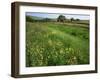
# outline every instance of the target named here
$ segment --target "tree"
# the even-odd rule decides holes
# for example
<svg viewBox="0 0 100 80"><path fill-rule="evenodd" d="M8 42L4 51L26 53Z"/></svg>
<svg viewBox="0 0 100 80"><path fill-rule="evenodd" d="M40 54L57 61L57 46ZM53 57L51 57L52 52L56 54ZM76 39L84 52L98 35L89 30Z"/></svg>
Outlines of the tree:
<svg viewBox="0 0 100 80"><path fill-rule="evenodd" d="M61 15L59 15L57 19L57 22L65 22L66 18L65 16Z"/></svg>
<svg viewBox="0 0 100 80"><path fill-rule="evenodd" d="M30 16L26 16L26 21L29 22L33 22L35 20Z"/></svg>
<svg viewBox="0 0 100 80"><path fill-rule="evenodd" d="M70 22L74 21L74 18L69 19L72 21Z"/></svg>
<svg viewBox="0 0 100 80"><path fill-rule="evenodd" d="M76 21L80 21L80 19L76 19Z"/></svg>

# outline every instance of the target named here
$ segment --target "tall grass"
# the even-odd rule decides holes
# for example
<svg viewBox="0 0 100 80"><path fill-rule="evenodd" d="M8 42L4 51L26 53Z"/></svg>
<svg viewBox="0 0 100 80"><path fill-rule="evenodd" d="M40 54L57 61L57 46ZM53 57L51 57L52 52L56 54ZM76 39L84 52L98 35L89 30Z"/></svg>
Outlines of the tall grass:
<svg viewBox="0 0 100 80"><path fill-rule="evenodd" d="M89 64L89 30L88 25L84 25L87 27L81 27L81 25L77 26L72 23L72 25L67 24L63 24L52 22L43 22L45 23L40 22L36 22L30 23L32 22L27 22L26 25L26 65L27 67L42 66L48 66L65 65L74 65L85 64Z"/></svg>

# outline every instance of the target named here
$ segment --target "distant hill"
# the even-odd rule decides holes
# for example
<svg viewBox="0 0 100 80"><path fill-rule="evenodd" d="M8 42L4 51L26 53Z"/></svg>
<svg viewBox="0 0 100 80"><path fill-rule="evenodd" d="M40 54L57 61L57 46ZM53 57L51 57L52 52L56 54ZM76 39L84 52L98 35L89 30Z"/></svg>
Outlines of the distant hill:
<svg viewBox="0 0 100 80"><path fill-rule="evenodd" d="M35 21L35 22L39 21L44 22L51 21L55 21L57 19L46 18L42 17L32 16L27 15L26 18L27 21L31 22Z"/></svg>
<svg viewBox="0 0 100 80"><path fill-rule="evenodd" d="M32 16L28 16L35 20L41 20L45 18L42 17Z"/></svg>
<svg viewBox="0 0 100 80"><path fill-rule="evenodd" d="M55 18L48 18L35 16L26 15L26 20L30 22L48 22L53 21L51 22L56 22L58 20ZM89 20L78 20L78 21L74 19L72 22L71 19L66 19L66 22L74 23L81 24L89 25Z"/></svg>

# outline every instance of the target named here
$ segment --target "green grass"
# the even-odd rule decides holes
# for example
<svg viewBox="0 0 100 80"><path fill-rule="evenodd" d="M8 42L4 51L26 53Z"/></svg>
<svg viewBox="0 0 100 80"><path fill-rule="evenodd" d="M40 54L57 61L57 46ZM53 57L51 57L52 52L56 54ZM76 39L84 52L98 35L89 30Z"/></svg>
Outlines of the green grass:
<svg viewBox="0 0 100 80"><path fill-rule="evenodd" d="M47 66L70 65L88 64L89 64L89 30L88 25L71 23L67 23L51 22L36 22L30 23L32 22L27 22L26 25L26 65L27 67L42 66Z"/></svg>

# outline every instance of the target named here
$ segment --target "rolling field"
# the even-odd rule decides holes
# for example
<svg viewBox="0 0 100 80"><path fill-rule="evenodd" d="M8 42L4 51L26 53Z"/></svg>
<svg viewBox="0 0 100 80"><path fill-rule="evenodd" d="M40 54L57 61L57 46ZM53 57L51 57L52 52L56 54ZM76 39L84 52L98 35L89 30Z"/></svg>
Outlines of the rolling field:
<svg viewBox="0 0 100 80"><path fill-rule="evenodd" d="M89 64L89 30L88 25L81 24L69 23L51 22L26 22L26 67L44 66L50 66L67 65L76 65L85 64Z"/></svg>

